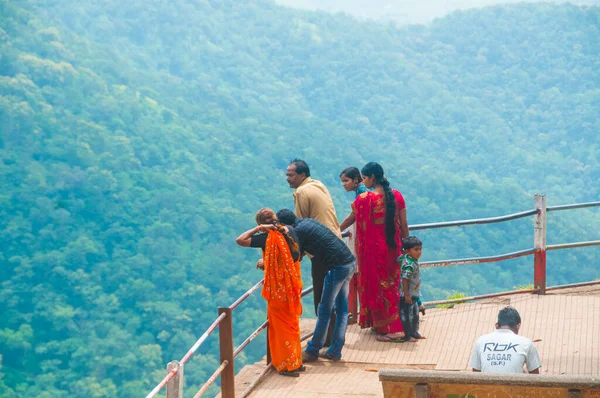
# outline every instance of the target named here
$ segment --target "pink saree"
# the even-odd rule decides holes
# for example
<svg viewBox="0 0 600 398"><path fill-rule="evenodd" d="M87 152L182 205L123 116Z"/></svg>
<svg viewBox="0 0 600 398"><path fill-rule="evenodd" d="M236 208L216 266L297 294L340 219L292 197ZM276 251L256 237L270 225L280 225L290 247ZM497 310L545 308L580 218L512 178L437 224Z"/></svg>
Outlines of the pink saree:
<svg viewBox="0 0 600 398"><path fill-rule="evenodd" d="M385 233L385 207L384 196L371 192L366 192L358 196L352 204L356 219L356 250L358 265L358 293L360 306L359 323L362 328L373 327L380 333L396 333L404 331L399 314L399 294L400 272L399 266L396 260L401 251L400 231L396 225L396 248L388 248ZM392 189L396 202L397 212L406 208L404 199L398 191Z"/></svg>

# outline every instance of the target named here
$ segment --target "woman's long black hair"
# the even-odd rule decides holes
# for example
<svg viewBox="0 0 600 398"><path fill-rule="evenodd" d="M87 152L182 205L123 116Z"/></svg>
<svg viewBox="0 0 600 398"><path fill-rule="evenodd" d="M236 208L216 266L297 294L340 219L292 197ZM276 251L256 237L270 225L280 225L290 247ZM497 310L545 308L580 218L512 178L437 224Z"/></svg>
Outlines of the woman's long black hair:
<svg viewBox="0 0 600 398"><path fill-rule="evenodd" d="M382 186L385 194L385 210L386 208L385 220L386 242L389 248L397 248L396 238L396 228L395 224L396 212L396 203L395 198L389 183L384 174L382 166L375 162L369 162L362 168L361 172L363 176L374 176L376 183Z"/></svg>
<svg viewBox="0 0 600 398"><path fill-rule="evenodd" d="M284 225L280 223L276 223L275 225L278 231L283 234L284 237L290 249L292 256L296 255L298 258L300 254L299 251L299 246L297 242L290 236Z"/></svg>

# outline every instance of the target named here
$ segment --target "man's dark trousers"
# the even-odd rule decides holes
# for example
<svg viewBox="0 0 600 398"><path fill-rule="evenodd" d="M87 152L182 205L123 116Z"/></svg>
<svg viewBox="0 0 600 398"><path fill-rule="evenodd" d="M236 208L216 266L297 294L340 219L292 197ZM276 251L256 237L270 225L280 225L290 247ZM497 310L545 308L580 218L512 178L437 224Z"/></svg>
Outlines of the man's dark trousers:
<svg viewBox="0 0 600 398"><path fill-rule="evenodd" d="M326 276L328 272L328 265L316 257L311 258L311 264L312 268L311 271L313 283L313 291L315 314L317 314L317 310L321 299L324 286L325 275ZM331 311L331 318L328 329L325 343L323 347L328 347L330 344L336 319L335 315L335 311Z"/></svg>

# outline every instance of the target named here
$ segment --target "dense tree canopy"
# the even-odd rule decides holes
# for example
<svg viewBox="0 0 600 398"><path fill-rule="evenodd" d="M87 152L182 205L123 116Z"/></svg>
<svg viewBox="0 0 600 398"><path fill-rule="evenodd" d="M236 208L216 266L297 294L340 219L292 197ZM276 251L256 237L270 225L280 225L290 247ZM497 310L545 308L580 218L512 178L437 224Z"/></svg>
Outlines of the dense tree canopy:
<svg viewBox="0 0 600 398"><path fill-rule="evenodd" d="M290 159L302 156L312 167L313 176L330 186L340 219L348 213L351 195L344 193L337 178L343 167L381 161L393 186L405 194L410 224L499 215L532 208L534 192L546 193L550 204L591 201L600 197L599 144L596 136L600 128L600 9L566 5L516 5L455 13L428 26L406 27L359 22L347 16L284 9L268 1L213 0L187 1L0 0L0 397L138 397L161 379L167 361L181 358L215 317L217 305L227 305L261 278L253 266L258 252L235 247L234 236L253 226L253 212L264 205L277 208L294 206L283 173ZM421 232L426 260L497 254L532 247L531 219L506 224ZM425 299L440 299L453 290L474 294L508 289L532 281L532 260L528 258L495 264L424 270ZM551 285L598 278L597 248L549 253L548 278ZM549 243L598 239L598 211L584 210L549 215ZM186 370L186 386L199 386L218 365L215 338L201 348ZM238 342L262 322L265 307L258 295L245 304L234 325ZM235 366L260 358L265 340L250 345Z"/></svg>

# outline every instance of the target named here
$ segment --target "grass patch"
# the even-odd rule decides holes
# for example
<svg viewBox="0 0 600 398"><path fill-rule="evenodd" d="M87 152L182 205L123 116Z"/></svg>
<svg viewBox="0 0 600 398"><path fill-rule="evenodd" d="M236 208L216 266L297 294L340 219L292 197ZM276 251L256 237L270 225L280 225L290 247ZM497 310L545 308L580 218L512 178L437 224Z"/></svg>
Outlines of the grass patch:
<svg viewBox="0 0 600 398"><path fill-rule="evenodd" d="M456 291L446 297L448 298L446 299L458 299L468 297L465 293L457 292ZM439 308L450 308L457 304L463 303L466 301L457 301L459 302L444 304L440 304L435 307Z"/></svg>
<svg viewBox="0 0 600 398"><path fill-rule="evenodd" d="M513 289L516 290L529 290L534 288L534 285L532 284L527 284L525 285L521 285L513 286Z"/></svg>

